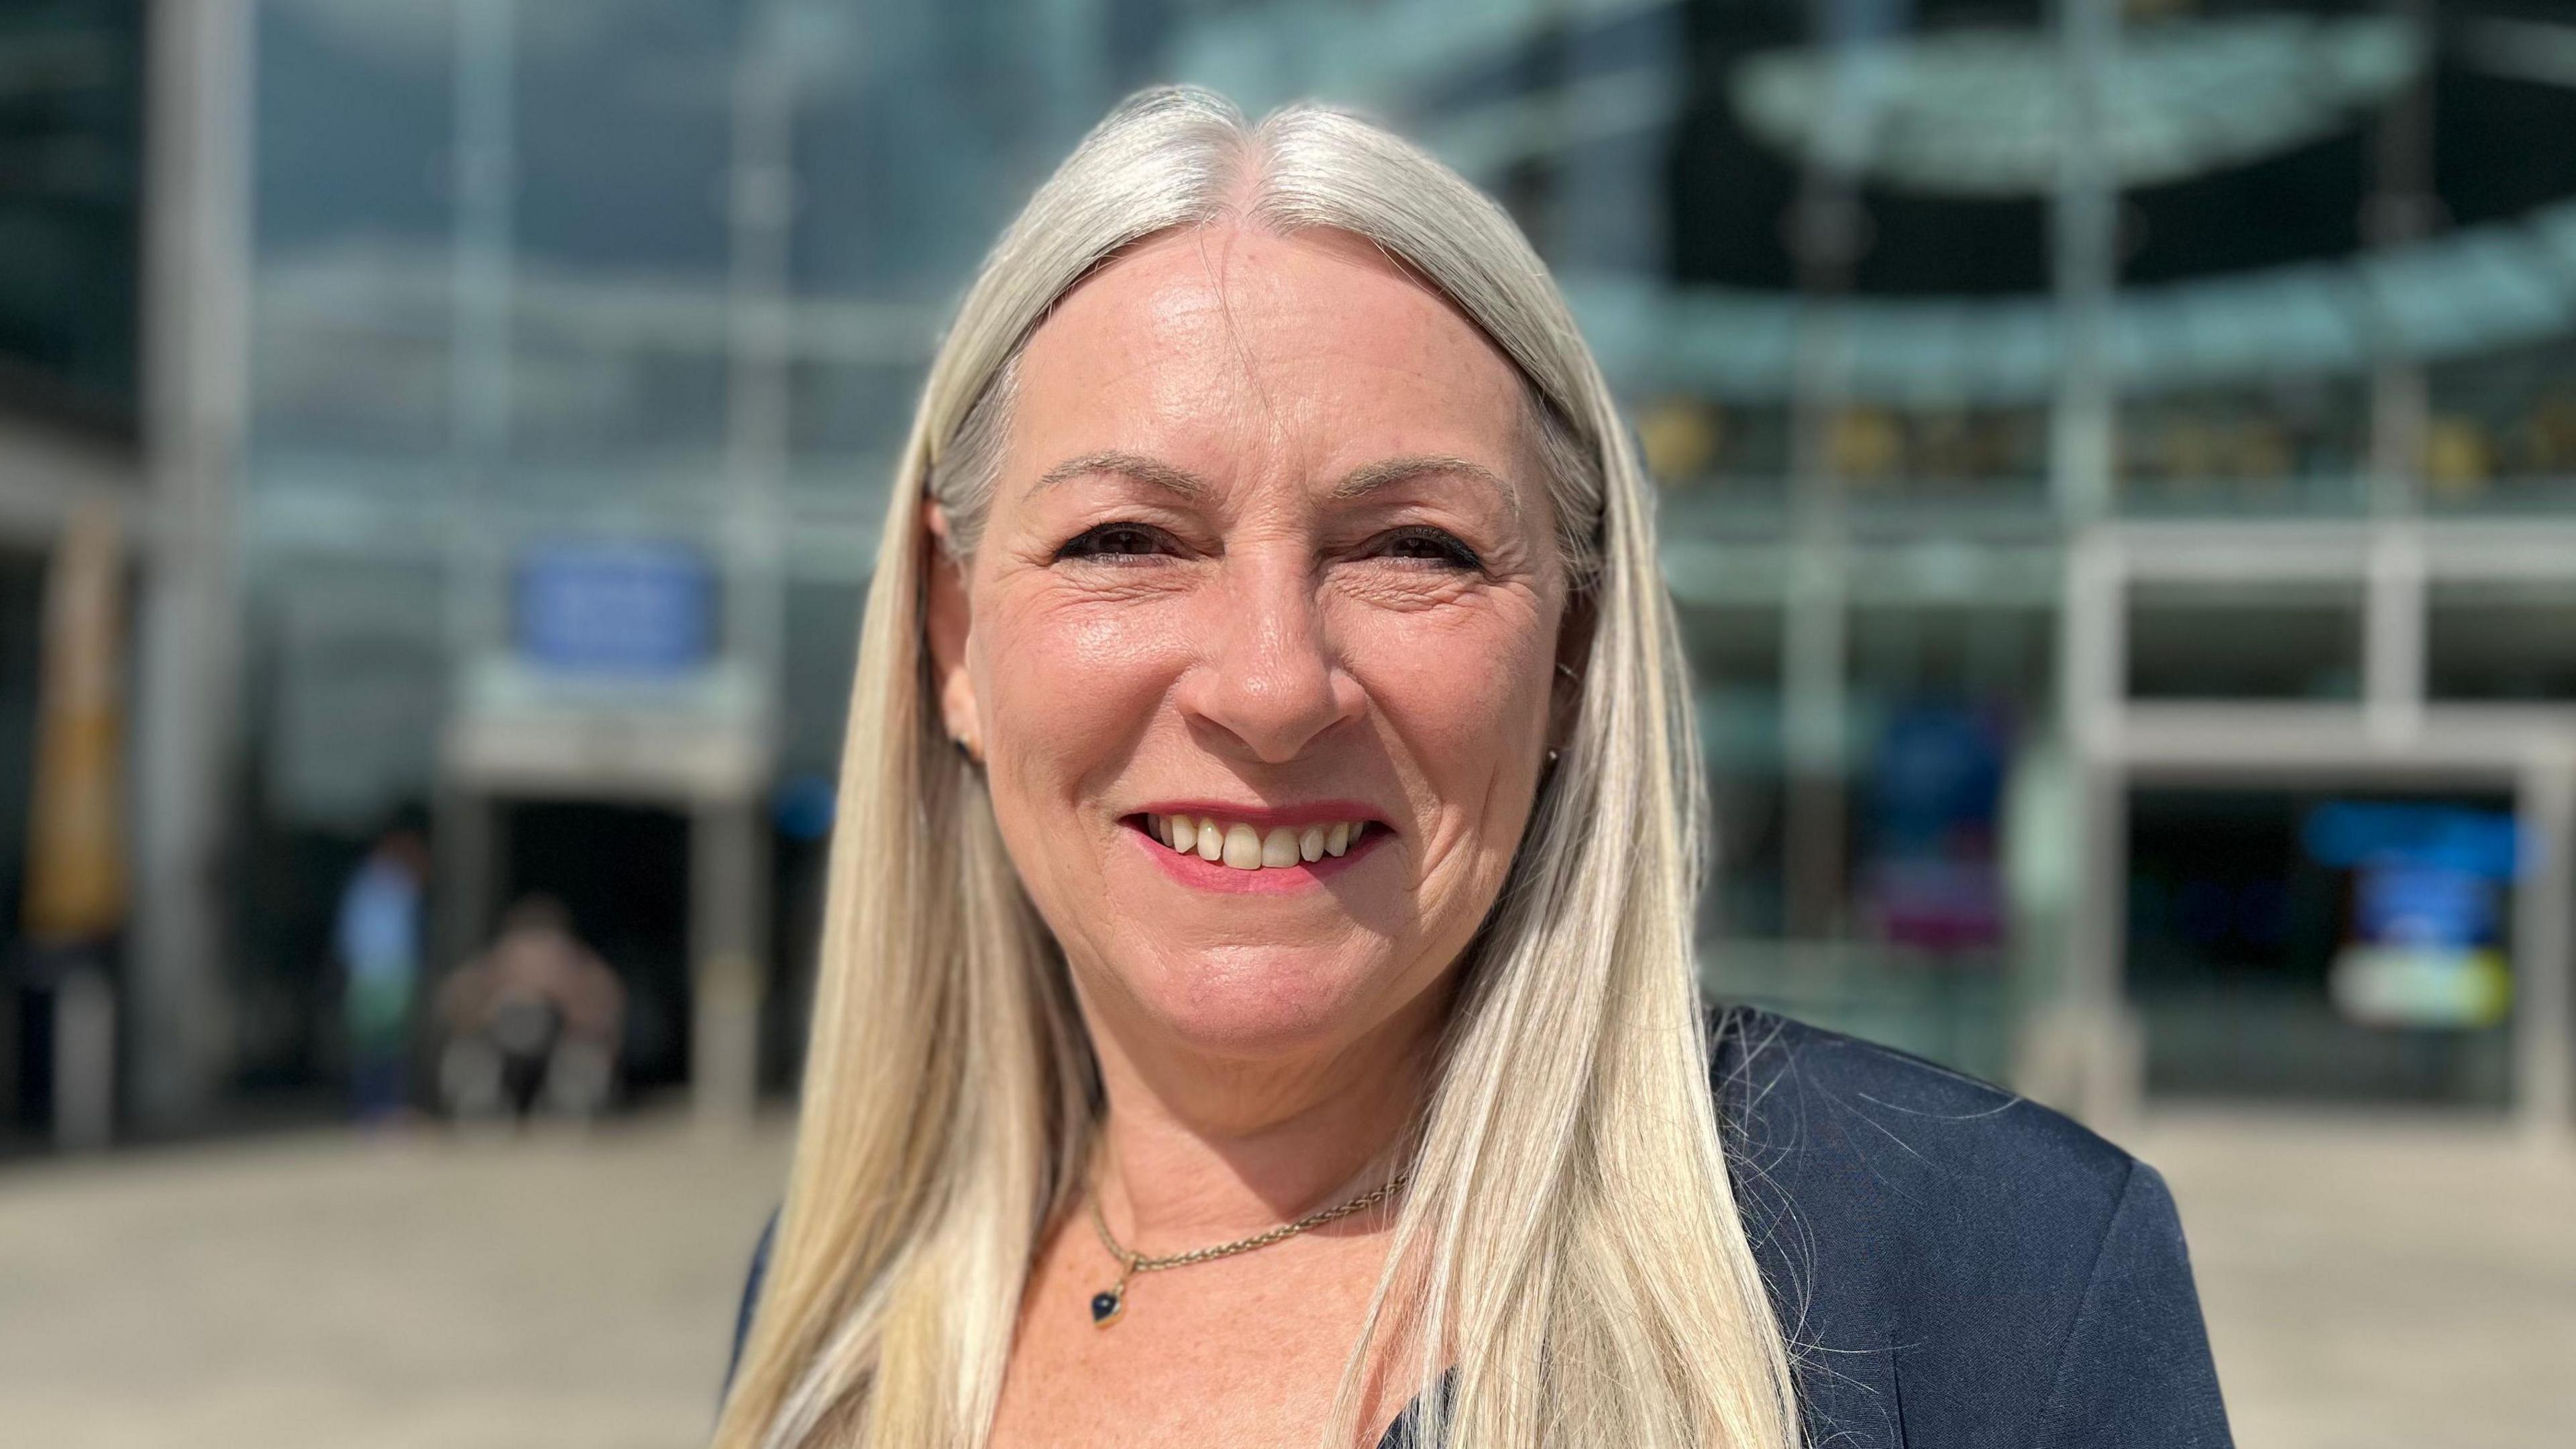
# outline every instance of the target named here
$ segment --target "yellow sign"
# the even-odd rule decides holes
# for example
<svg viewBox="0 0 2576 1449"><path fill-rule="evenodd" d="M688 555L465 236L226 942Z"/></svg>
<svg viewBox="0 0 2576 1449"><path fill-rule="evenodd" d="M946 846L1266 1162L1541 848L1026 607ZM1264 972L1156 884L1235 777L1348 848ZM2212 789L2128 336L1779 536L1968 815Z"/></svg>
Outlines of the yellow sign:
<svg viewBox="0 0 2576 1449"><path fill-rule="evenodd" d="M122 735L120 702L123 560L118 524L112 505L94 503L73 516L58 543L47 580L40 701L24 922L30 940L56 943L105 938L122 925L128 890L122 819Z"/></svg>

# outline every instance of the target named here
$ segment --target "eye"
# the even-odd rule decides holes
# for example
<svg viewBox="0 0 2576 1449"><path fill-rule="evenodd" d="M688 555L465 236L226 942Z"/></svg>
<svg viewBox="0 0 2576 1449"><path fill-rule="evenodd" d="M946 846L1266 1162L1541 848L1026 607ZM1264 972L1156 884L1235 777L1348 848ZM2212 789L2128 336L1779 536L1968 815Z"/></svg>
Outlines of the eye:
<svg viewBox="0 0 2576 1449"><path fill-rule="evenodd" d="M1380 556L1459 569L1478 569L1482 562L1473 549L1450 533L1430 526L1412 526L1385 534L1375 543L1375 552Z"/></svg>
<svg viewBox="0 0 2576 1449"><path fill-rule="evenodd" d="M1054 561L1081 558L1135 559L1171 551L1171 540L1162 531L1146 525L1124 522L1110 522L1093 526L1074 536L1059 547L1054 556Z"/></svg>

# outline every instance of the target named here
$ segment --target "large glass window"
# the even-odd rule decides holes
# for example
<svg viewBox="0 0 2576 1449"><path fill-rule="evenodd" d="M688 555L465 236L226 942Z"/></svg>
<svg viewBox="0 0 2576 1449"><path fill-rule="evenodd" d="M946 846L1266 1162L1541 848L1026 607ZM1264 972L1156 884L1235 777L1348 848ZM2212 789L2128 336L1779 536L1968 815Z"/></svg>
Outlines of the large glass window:
<svg viewBox="0 0 2576 1449"><path fill-rule="evenodd" d="M137 399L141 154L142 7L138 0L30 0L0 12L0 402L122 432L132 426Z"/></svg>

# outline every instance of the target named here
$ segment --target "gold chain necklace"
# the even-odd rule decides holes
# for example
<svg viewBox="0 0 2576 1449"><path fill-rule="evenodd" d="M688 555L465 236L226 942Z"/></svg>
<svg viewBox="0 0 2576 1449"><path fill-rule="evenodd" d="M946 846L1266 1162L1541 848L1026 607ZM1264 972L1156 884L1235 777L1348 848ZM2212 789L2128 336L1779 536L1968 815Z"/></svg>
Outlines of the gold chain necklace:
<svg viewBox="0 0 2576 1449"><path fill-rule="evenodd" d="M1090 1213L1101 1243L1121 1266L1114 1285L1092 1296L1089 1306L1095 1326L1106 1328L1122 1316L1128 1280L1134 1273L1170 1269L1227 1257L1265 1247L1372 1207L1401 1190L1410 1174L1402 1171L1377 1188L1338 1205L1323 1209L1249 1237L1168 1256L1150 1257L1130 1250L1119 1244L1106 1224L1097 1192L1091 1194Z"/></svg>

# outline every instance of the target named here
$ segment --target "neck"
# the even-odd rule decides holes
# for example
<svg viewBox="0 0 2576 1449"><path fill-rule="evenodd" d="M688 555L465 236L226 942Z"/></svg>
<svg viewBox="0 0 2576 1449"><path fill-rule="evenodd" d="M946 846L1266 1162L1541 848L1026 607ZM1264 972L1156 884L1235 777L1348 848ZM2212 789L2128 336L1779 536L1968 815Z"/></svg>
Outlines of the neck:
<svg viewBox="0 0 2576 1449"><path fill-rule="evenodd" d="M1130 1248L1153 1255L1252 1234L1376 1188L1398 1169L1393 1157L1425 1102L1439 1003L1425 999L1358 1039L1284 1059L1244 1062L1175 1049L1094 1019L1090 1024L1107 1100L1096 1186L1104 1210Z"/></svg>

